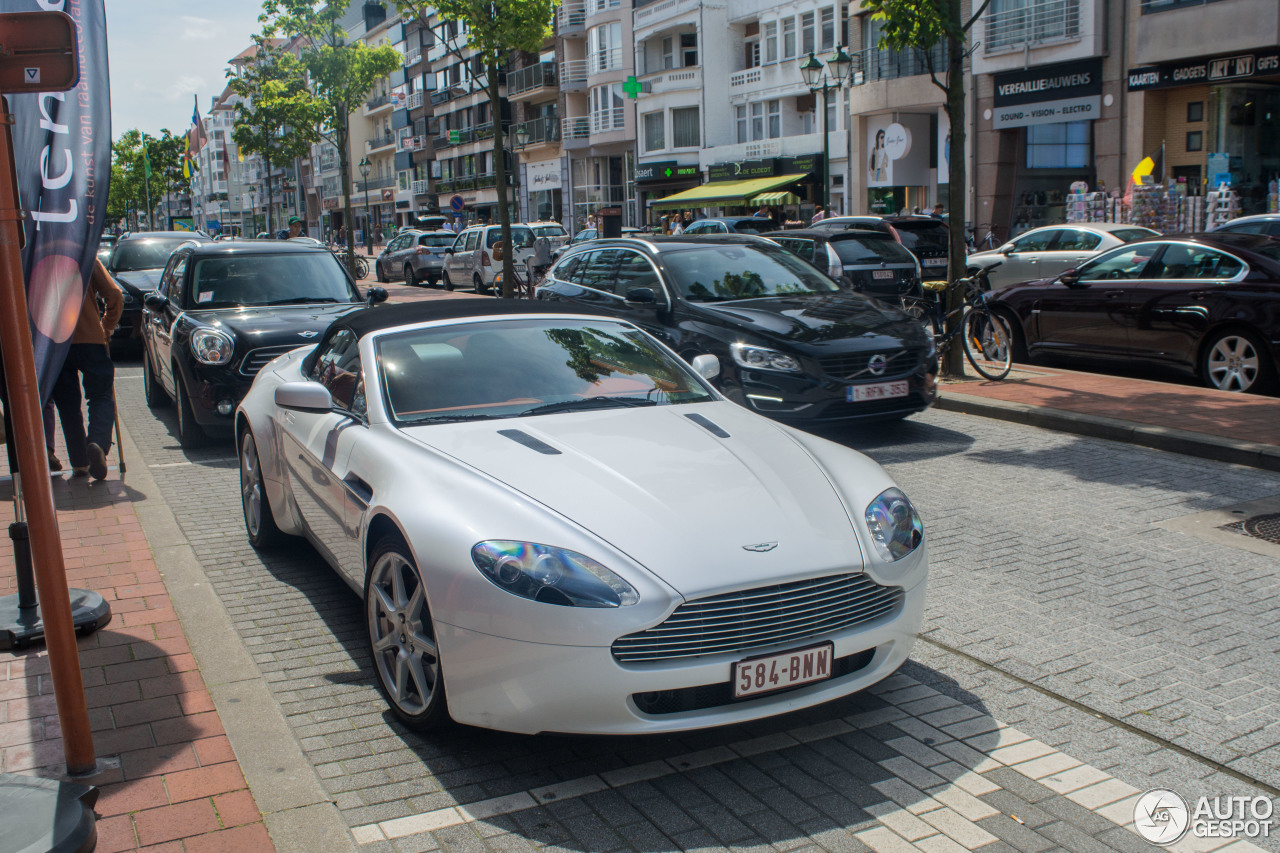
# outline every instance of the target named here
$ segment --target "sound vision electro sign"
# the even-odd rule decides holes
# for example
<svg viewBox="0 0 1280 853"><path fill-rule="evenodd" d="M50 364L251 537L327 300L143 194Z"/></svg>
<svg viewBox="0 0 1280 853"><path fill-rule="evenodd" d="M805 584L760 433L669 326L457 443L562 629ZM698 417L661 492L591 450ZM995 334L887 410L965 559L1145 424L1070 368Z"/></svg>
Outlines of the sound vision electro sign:
<svg viewBox="0 0 1280 853"><path fill-rule="evenodd" d="M995 89L992 122L995 129L1017 127L1038 124L1096 119L1100 117L1102 85L1102 59L1097 58L993 75Z"/></svg>

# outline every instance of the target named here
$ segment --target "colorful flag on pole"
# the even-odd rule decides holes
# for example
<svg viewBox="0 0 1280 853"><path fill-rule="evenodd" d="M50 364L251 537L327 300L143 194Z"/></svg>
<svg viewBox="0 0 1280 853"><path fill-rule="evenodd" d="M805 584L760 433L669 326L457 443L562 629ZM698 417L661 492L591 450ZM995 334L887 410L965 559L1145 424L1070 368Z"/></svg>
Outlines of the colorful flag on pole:
<svg viewBox="0 0 1280 853"><path fill-rule="evenodd" d="M111 136L106 17L104 0L82 0L64 5L76 28L80 80L72 92L33 92L8 96L14 117L13 142L20 203L29 216L22 224L26 240L22 255L37 375L42 400L47 400L64 361L88 285L103 227L110 172ZM46 11L52 5L45 0L5 0L4 12Z"/></svg>
<svg viewBox="0 0 1280 853"><path fill-rule="evenodd" d="M152 175L152 170L149 158L149 152L144 141L143 148L143 157L144 175L148 180Z"/></svg>

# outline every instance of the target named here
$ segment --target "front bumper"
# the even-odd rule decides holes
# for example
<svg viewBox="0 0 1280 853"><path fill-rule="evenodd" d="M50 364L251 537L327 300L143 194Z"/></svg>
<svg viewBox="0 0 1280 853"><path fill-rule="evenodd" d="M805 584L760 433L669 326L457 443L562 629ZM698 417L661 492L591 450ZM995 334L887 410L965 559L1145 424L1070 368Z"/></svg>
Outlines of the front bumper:
<svg viewBox="0 0 1280 853"><path fill-rule="evenodd" d="M925 581L905 593L902 607L892 615L830 635L741 652L641 664L619 664L609 648L538 644L512 640L436 622L451 717L460 723L525 734L548 732L613 735L676 732L761 719L835 700L867 688L894 673L907 660L923 617ZM750 657L804 647L828 639L833 640L835 661L848 660L849 672L821 682L770 695L690 710L647 713L640 706L659 707L654 697L693 691L713 692L730 681L733 662Z"/></svg>
<svg viewBox="0 0 1280 853"><path fill-rule="evenodd" d="M721 389L731 400L763 415L786 422L798 424L849 421L903 416L925 410L936 401L938 364L936 356L925 360L912 374L883 377L856 382L846 382L797 374L785 374L768 371L740 370L734 380L725 382ZM847 389L852 385L870 385L896 381L907 381L908 396L864 401L849 401Z"/></svg>
<svg viewBox="0 0 1280 853"><path fill-rule="evenodd" d="M187 377L185 384L189 392L193 419L202 427L209 429L231 429L234 424L235 409L247 394L253 382L253 377L242 377L230 371L211 368L196 369L194 377ZM228 410L223 415L219 409L220 404Z"/></svg>

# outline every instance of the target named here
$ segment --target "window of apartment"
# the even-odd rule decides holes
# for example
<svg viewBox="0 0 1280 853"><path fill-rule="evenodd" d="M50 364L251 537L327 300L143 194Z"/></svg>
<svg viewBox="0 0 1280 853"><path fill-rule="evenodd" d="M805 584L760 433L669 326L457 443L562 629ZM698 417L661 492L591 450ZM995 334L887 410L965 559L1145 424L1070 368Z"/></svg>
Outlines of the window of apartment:
<svg viewBox="0 0 1280 853"><path fill-rule="evenodd" d="M680 36L682 67L693 67L698 65L697 37L696 33L682 33Z"/></svg>
<svg viewBox="0 0 1280 853"><path fill-rule="evenodd" d="M796 40L795 17L789 17L782 20L783 45L783 59L793 59L796 55Z"/></svg>
<svg viewBox="0 0 1280 853"><path fill-rule="evenodd" d="M749 131L746 105L737 105L734 109L735 113L736 139L736 143L744 143L749 141Z"/></svg>
<svg viewBox="0 0 1280 853"><path fill-rule="evenodd" d="M621 22L614 22L592 28L588 34L588 54L590 73L598 73L621 68Z"/></svg>
<svg viewBox="0 0 1280 853"><path fill-rule="evenodd" d="M1086 168L1091 165L1091 121L1078 121L1035 125L1026 127L1026 164L1028 168L1047 169Z"/></svg>
<svg viewBox="0 0 1280 853"><path fill-rule="evenodd" d="M1203 131L1191 131L1186 133L1186 150L1189 152L1203 150Z"/></svg>
<svg viewBox="0 0 1280 853"><path fill-rule="evenodd" d="M590 89L590 99L592 127L594 131L601 132L616 129L621 129L625 126L624 95L620 83Z"/></svg>
<svg viewBox="0 0 1280 853"><path fill-rule="evenodd" d="M986 19L987 52L1028 44L1077 38L1079 34L1079 0L1051 0L1047 2L1031 2L1027 0L992 0Z"/></svg>
<svg viewBox="0 0 1280 853"><path fill-rule="evenodd" d="M1187 103L1187 122L1199 122L1204 120L1204 101L1192 101Z"/></svg>
<svg viewBox="0 0 1280 853"><path fill-rule="evenodd" d="M807 54L815 52L815 15L812 11L801 15L801 55Z"/></svg>
<svg viewBox="0 0 1280 853"><path fill-rule="evenodd" d="M765 138L764 109L764 102L757 102L750 105L751 117L751 137L752 141L757 141Z"/></svg>
<svg viewBox="0 0 1280 853"><path fill-rule="evenodd" d="M820 49L825 51L834 49L836 43L835 38L836 34L835 25L835 8L825 8L820 11Z"/></svg>
<svg viewBox="0 0 1280 853"><path fill-rule="evenodd" d="M744 68L758 68L761 64L761 46L759 41L747 41L744 46Z"/></svg>
<svg viewBox="0 0 1280 853"><path fill-rule="evenodd" d="M769 138L778 138L782 136L781 127L781 113L780 100L771 100L766 103L767 119L767 132Z"/></svg>
<svg viewBox="0 0 1280 853"><path fill-rule="evenodd" d="M777 22L768 22L763 25L763 42L764 46L763 55L763 60L764 64L772 64L778 61L778 51Z"/></svg>
<svg viewBox="0 0 1280 853"><path fill-rule="evenodd" d="M668 36L661 39L661 69L668 70L675 67L674 41L673 36Z"/></svg>
<svg viewBox="0 0 1280 853"><path fill-rule="evenodd" d="M614 8L619 8L621 4L621 0L591 0L591 4L590 14L596 14Z"/></svg>
<svg viewBox="0 0 1280 853"><path fill-rule="evenodd" d="M700 146L699 111L698 107L671 109L673 143L673 147L677 148L686 147L696 147Z"/></svg>
<svg viewBox="0 0 1280 853"><path fill-rule="evenodd" d="M662 110L643 115L645 147L646 152L656 151L665 148L665 114Z"/></svg>

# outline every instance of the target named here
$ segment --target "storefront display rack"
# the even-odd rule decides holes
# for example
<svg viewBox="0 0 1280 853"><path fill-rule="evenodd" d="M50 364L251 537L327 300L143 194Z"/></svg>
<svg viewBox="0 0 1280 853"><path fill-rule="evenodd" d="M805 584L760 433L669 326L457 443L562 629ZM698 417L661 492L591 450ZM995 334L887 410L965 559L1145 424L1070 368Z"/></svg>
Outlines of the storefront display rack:
<svg viewBox="0 0 1280 853"><path fill-rule="evenodd" d="M1223 185L1217 190L1207 193L1205 200L1205 213L1204 230L1210 230L1240 215L1240 203L1237 194L1227 186Z"/></svg>

